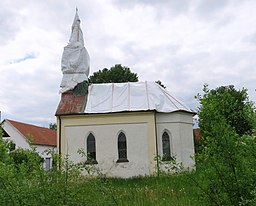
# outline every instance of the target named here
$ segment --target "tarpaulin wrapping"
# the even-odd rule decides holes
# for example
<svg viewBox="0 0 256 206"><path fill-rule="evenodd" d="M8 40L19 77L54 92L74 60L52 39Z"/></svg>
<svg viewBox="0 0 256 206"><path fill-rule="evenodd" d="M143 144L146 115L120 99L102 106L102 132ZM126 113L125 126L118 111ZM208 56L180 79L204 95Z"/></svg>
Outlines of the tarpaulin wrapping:
<svg viewBox="0 0 256 206"><path fill-rule="evenodd" d="M184 103L174 97L165 89L158 84L154 82L129 82L127 83L116 83L98 84L94 84L90 85L89 90L88 97L85 109L85 113L109 113L113 112L134 111L140 111L155 110L159 112L168 113L181 110L194 113L193 111L187 107Z"/></svg>

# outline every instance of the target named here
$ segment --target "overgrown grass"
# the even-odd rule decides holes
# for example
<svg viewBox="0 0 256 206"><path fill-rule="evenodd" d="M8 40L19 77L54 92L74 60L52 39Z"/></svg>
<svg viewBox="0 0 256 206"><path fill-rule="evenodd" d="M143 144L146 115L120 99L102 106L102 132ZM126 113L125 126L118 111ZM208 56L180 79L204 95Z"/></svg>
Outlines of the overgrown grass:
<svg viewBox="0 0 256 206"><path fill-rule="evenodd" d="M167 176L139 178L134 178L125 180L119 179L108 179L107 183L112 190L111 192L113 197L116 201L117 205L155 205L159 206L170 205L175 205L179 206L184 205L203 205L199 198L199 193L198 188L196 188L191 184L189 182L186 175L165 175Z"/></svg>
<svg viewBox="0 0 256 206"><path fill-rule="evenodd" d="M43 172L30 175L37 175L30 178L25 177L13 176L8 175L8 179L0 181L8 186L0 185L0 205L57 205L77 205L104 206L118 205L123 206L166 206L174 205L177 206L191 206L195 205L197 206L204 205L200 199L200 190L188 180L188 175L192 176L195 174L179 175L167 175L156 177L140 177L128 179L124 179L104 178L100 177L94 178L90 178L81 176L74 178L69 176L67 181L65 180L65 176L59 172Z"/></svg>
<svg viewBox="0 0 256 206"><path fill-rule="evenodd" d="M92 206L130 206L148 206L152 205L157 206L173 205L178 206L184 205L189 206L195 205L198 206L203 205L199 197L200 193L199 189L189 180L197 174L191 173L184 173L169 175L165 174L155 177L140 177L125 179L105 178L103 174L100 174L96 177L82 175L81 170L92 171L93 166L81 164L74 164L66 158L62 162L58 155L53 154L55 161L54 167L49 172L42 169L39 156L34 151L22 150L15 151L15 155L10 155L9 143L2 140L0 135L0 205L10 206L35 206L39 205L50 206L85 206L83 205Z"/></svg>
<svg viewBox="0 0 256 206"><path fill-rule="evenodd" d="M163 175L165 176L153 177L140 177L128 179L99 178L95 178L89 179L85 178L79 181L79 183L75 182L71 183L70 187L77 187L78 191L76 198L81 199L89 205L104 205L138 206L146 206L150 205L159 206L168 206L172 205L179 206L190 206L197 205L195 206L205 205L202 201L199 196L200 192L198 188L189 181L187 175ZM190 175L195 175L193 174L187 174Z"/></svg>

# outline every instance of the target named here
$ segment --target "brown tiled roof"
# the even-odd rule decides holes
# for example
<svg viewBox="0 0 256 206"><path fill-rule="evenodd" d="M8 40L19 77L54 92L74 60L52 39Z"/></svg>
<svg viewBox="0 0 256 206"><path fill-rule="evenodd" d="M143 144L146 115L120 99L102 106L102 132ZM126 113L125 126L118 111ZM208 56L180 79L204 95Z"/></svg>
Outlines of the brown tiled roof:
<svg viewBox="0 0 256 206"><path fill-rule="evenodd" d="M193 129L193 133L195 141L196 140L200 140L201 138L201 132L200 128L195 128L197 129Z"/></svg>
<svg viewBox="0 0 256 206"><path fill-rule="evenodd" d="M58 106L56 113L56 115L71 114L83 113L84 111L85 106L87 98L87 95L79 96L75 95L72 91L68 91L68 92L63 93L61 97L61 100Z"/></svg>
<svg viewBox="0 0 256 206"><path fill-rule="evenodd" d="M46 128L33 125L19 122L7 119L6 121L7 121L15 127L27 140L31 141L32 144L39 145L43 145L56 146L57 144L57 132L54 130Z"/></svg>

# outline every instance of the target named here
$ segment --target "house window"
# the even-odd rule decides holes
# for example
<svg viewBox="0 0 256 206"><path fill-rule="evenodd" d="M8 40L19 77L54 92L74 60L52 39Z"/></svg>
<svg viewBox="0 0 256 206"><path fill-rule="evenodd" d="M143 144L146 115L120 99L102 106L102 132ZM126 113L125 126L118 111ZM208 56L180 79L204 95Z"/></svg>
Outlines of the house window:
<svg viewBox="0 0 256 206"><path fill-rule="evenodd" d="M127 143L125 134L122 131L118 136L118 158L117 162L129 162L127 158Z"/></svg>
<svg viewBox="0 0 256 206"><path fill-rule="evenodd" d="M45 158L45 170L48 171L51 169L51 158Z"/></svg>
<svg viewBox="0 0 256 206"><path fill-rule="evenodd" d="M96 147L95 138L93 134L91 133L90 133L87 138L87 163L90 164L97 164L96 157Z"/></svg>
<svg viewBox="0 0 256 206"><path fill-rule="evenodd" d="M162 144L163 154L162 161L168 161L172 160L170 146L170 138L168 133L166 132L164 132L162 136Z"/></svg>

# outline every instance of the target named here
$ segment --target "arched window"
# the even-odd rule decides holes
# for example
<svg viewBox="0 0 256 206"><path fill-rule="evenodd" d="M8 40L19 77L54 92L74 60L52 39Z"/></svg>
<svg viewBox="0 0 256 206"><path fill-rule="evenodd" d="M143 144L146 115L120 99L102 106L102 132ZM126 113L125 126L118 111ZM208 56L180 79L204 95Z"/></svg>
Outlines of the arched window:
<svg viewBox="0 0 256 206"><path fill-rule="evenodd" d="M165 131L162 136L162 144L163 154L162 161L168 161L172 159L171 154L170 143L170 139L169 134Z"/></svg>
<svg viewBox="0 0 256 206"><path fill-rule="evenodd" d="M91 133L90 133L87 138L87 163L93 164L97 164L96 157L96 147L95 138L93 134Z"/></svg>
<svg viewBox="0 0 256 206"><path fill-rule="evenodd" d="M127 146L126 137L124 133L123 132L120 132L119 136L118 134L118 158L117 162L128 162L127 155Z"/></svg>

